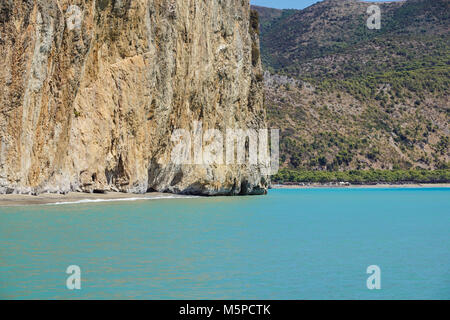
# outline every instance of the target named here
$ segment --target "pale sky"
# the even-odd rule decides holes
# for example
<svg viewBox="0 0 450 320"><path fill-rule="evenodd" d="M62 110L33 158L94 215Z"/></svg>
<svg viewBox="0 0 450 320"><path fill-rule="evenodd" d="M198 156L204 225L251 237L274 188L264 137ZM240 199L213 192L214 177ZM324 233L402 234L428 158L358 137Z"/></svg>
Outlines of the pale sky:
<svg viewBox="0 0 450 320"><path fill-rule="evenodd" d="M302 9L311 5L320 1L316 0L251 0L251 4L256 5L274 8L285 9L291 8L294 9ZM366 0L364 1L371 2L384 2L382 1L370 0Z"/></svg>

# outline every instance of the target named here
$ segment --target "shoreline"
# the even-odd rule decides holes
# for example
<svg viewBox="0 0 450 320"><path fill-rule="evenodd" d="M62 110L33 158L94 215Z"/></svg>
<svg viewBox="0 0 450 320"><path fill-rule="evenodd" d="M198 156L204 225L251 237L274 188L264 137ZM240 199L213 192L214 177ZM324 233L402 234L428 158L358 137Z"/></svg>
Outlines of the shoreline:
<svg viewBox="0 0 450 320"><path fill-rule="evenodd" d="M0 207L40 205L65 205L85 203L115 202L122 201L130 201L168 199L184 199L202 197L200 196L178 195L177 194L153 192L144 194L138 194L111 192L101 194L97 193L91 193L71 192L67 194L55 194L47 193L36 196L32 195L14 194L0 195ZM338 183L290 183L286 184L272 184L269 189L338 189L387 189L416 188L450 188L450 183L440 183L432 184L428 183L422 184L417 183L405 184L360 184Z"/></svg>
<svg viewBox="0 0 450 320"><path fill-rule="evenodd" d="M370 189L374 189L389 188L393 189L404 188L450 188L450 183L425 183L421 184L419 183L389 184L385 183L373 184L361 184L339 183L289 183L287 184L274 184L270 187L273 189L322 189L329 188L344 189L349 188Z"/></svg>
<svg viewBox="0 0 450 320"><path fill-rule="evenodd" d="M155 200L162 199L182 199L193 198L196 196L180 195L165 193L161 193L155 192L143 194L137 194L112 192L100 194L96 193L87 193L71 192L67 194L52 194L48 193L35 196L33 195L12 194L4 195L0 195L0 207L40 205L58 205L88 203L110 202L123 201Z"/></svg>

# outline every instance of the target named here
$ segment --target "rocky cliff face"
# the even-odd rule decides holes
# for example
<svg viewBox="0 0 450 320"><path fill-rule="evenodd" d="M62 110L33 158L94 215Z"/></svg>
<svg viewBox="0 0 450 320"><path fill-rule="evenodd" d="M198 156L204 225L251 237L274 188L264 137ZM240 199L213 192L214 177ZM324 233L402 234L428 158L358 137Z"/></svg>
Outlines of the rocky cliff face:
<svg viewBox="0 0 450 320"><path fill-rule="evenodd" d="M81 191L92 192L115 191L142 193L149 190L196 194L262 194L267 189L267 179L257 167L248 165L182 165L171 162L170 157L174 144L170 136L175 129L195 130L194 122L202 122L203 129L252 128L265 128L258 35L250 21L249 0L71 0L3 0L0 4L0 172L0 193L32 193Z"/></svg>

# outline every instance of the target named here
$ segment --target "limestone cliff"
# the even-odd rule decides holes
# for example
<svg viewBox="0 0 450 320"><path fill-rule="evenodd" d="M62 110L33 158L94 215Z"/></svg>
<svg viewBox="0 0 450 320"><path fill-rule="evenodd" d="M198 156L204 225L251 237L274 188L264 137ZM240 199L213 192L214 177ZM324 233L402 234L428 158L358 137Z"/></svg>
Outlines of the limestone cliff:
<svg viewBox="0 0 450 320"><path fill-rule="evenodd" d="M266 191L267 179L257 167L248 165L180 165L169 161L173 143L170 136L175 128L194 130L194 122L201 122L204 129L249 128L265 128L258 32L250 21L249 0L1 0L0 5L0 170L0 193L34 193L79 191L92 192L115 191L141 193L151 190L167 192L214 195L221 194L260 194Z"/></svg>

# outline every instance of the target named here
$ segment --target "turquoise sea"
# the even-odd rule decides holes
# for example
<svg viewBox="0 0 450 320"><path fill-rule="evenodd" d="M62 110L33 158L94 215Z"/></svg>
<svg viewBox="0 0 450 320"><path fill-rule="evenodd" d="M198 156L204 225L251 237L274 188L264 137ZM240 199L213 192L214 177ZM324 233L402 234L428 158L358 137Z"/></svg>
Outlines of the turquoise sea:
<svg viewBox="0 0 450 320"><path fill-rule="evenodd" d="M271 190L267 196L251 197L174 199L0 208L0 299L278 299L450 299L450 189L345 189ZM81 270L81 290L67 290L66 285L66 267L77 264ZM366 268L377 264L381 269L381 290L368 290Z"/></svg>

